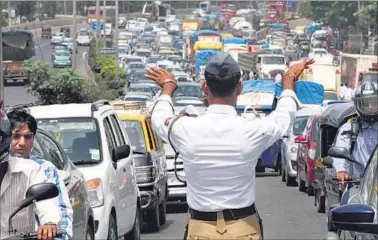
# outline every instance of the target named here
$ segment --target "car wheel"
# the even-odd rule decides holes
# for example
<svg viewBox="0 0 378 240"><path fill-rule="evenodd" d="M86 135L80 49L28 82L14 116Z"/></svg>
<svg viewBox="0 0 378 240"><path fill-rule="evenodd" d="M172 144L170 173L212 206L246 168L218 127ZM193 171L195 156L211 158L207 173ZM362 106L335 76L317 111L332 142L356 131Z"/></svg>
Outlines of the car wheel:
<svg viewBox="0 0 378 240"><path fill-rule="evenodd" d="M113 215L111 215L109 221L108 234L108 238L106 239L111 240L118 240L118 233L117 228L116 221Z"/></svg>
<svg viewBox="0 0 378 240"><path fill-rule="evenodd" d="M317 210L318 213L325 213L325 197L323 196L321 196L321 192L320 190L316 190L315 195L315 203Z"/></svg>
<svg viewBox="0 0 378 240"><path fill-rule="evenodd" d="M86 232L85 240L94 240L94 231L90 225L88 224Z"/></svg>
<svg viewBox="0 0 378 240"><path fill-rule="evenodd" d="M288 186L297 186L297 182L295 177L292 177L288 175L288 172L286 168L285 172L286 184L286 186L290 187Z"/></svg>
<svg viewBox="0 0 378 240"><path fill-rule="evenodd" d="M256 172L265 172L265 166L262 166L262 160L260 159L258 159L258 162L256 166Z"/></svg>
<svg viewBox="0 0 378 240"><path fill-rule="evenodd" d="M281 180L282 182L286 182L287 181L286 176L286 172L284 168L284 164L283 166L282 162L281 160Z"/></svg>
<svg viewBox="0 0 378 240"><path fill-rule="evenodd" d="M131 231L124 236L124 240L140 240L141 236L141 231L140 233L141 227L141 221L140 217L141 215L141 211L142 211L140 207L137 208L137 209L135 218L133 227Z"/></svg>
<svg viewBox="0 0 378 240"><path fill-rule="evenodd" d="M300 171L297 171L297 175L298 189L300 192L305 192L306 190L305 182L304 181L300 179L299 172Z"/></svg>
<svg viewBox="0 0 378 240"><path fill-rule="evenodd" d="M336 232L337 230L333 227L332 223L330 210L331 210L329 206L329 203L327 195L325 197L325 211L326 215L327 227L328 231L332 232Z"/></svg>
<svg viewBox="0 0 378 240"><path fill-rule="evenodd" d="M147 216L146 218L147 226L149 230L155 232L159 231L160 227L160 216L159 206L160 205L156 204L155 208L151 210L147 210Z"/></svg>
<svg viewBox="0 0 378 240"><path fill-rule="evenodd" d="M305 178L307 179L306 184L306 191L309 197L310 196L314 196L314 188L310 182L308 175L306 174L307 177Z"/></svg>
<svg viewBox="0 0 378 240"><path fill-rule="evenodd" d="M166 223L166 202L165 197L164 199L160 205L159 206L159 210L160 224L163 225Z"/></svg>

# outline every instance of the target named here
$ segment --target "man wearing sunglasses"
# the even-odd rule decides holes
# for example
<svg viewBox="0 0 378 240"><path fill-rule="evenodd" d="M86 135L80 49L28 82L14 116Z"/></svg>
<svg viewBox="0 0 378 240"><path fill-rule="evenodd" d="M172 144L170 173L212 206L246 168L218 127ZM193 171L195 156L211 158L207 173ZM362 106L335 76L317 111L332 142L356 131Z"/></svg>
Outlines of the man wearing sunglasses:
<svg viewBox="0 0 378 240"><path fill-rule="evenodd" d="M40 165L44 172L47 179L58 187L59 193L58 197L59 203L59 208L55 209L49 209L49 211L54 211L61 216L61 220L59 224L59 231L61 231L63 239L70 239L73 235L72 231L73 211L69 199L67 190L62 179L59 175L57 168L52 163L31 154L34 142L34 137L37 131L37 123L33 116L32 116L23 109L16 109L7 113L11 125L12 137L10 147L10 155L19 158L30 159ZM37 216L38 230L38 235L42 237L45 236L51 236L52 234L57 232L57 225L53 222L41 225Z"/></svg>

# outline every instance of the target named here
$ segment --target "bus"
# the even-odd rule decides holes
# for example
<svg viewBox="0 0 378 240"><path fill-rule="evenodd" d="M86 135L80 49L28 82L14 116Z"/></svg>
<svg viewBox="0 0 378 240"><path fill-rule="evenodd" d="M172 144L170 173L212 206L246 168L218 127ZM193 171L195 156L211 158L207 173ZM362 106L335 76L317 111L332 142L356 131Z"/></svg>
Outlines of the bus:
<svg viewBox="0 0 378 240"><path fill-rule="evenodd" d="M99 14L100 18L100 22L104 22L104 10L106 7L106 23L110 23L113 25L115 25L115 21L116 21L115 17L116 7L114 6L109 6L103 7L105 6L100 6L100 12ZM96 21L96 6L90 6L92 7L88 7L88 24L92 24L93 21Z"/></svg>

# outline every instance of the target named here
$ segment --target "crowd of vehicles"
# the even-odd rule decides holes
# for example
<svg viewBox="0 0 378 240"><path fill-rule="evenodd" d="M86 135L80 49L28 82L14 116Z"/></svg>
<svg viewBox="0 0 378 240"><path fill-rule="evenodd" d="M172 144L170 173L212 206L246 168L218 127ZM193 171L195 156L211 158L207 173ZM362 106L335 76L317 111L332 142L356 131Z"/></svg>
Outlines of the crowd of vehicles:
<svg viewBox="0 0 378 240"><path fill-rule="evenodd" d="M40 129L37 134L34 151L41 157L54 163L61 172L70 191L70 198L81 199L74 203L74 239L117 239L123 235L127 239L140 239L140 232L144 222L152 231L158 231L166 222L166 202L171 201L185 201L186 193L185 173L182 158L175 159L175 154L170 144L162 141L152 128L149 112L161 90L153 81L146 79L146 66L163 68L171 72L179 82L173 97L174 110L178 114L185 106L193 105L202 113L206 111L206 103L199 82L204 79L204 69L213 56L219 52L228 52L239 64L244 82L243 94L238 99L236 109L241 116L259 118L272 112L280 95L280 84L275 82L276 74L283 74L292 63L304 57L313 57L317 62L303 73L297 86L298 97L305 106L298 112L293 128L279 141L275 143L261 155L256 168L256 172L264 172L268 168L272 168L281 175L281 180L288 186L298 186L299 191L312 195L318 212L327 214L329 231L350 230L344 228L340 219L335 225L330 211L340 204L340 185L335 179L329 159L334 138L340 125L355 114L352 104L339 101L338 94L340 83L345 82L357 87L357 81L377 81L377 64L373 59L363 55L334 54L330 31L317 24L289 29L288 20L296 18L295 5L288 5L283 2L269 2L265 12L245 6L241 3L223 2L217 7L208 2L201 2L198 8L182 20L176 18L174 11L169 5L157 1L145 3L141 16L131 19L122 18L114 19L113 6L100 11L100 18L106 23L102 34L118 40L120 67L125 69L125 77L130 83L120 98L114 101L101 100L90 104L68 104L44 106L27 106L31 114L37 119ZM79 46L89 45L93 37L93 31L82 28L72 37L69 28L62 28L56 33L51 32L51 27L43 26L41 37L51 39L53 67L71 67L74 55L72 45L74 40ZM96 21L95 8L88 7L88 22ZM373 155L369 169L375 170L378 159ZM113 29L115 21L119 22L118 36ZM375 185L370 181L366 187L372 190ZM351 182L350 191L354 191L356 181ZM5 76L11 75L6 67Z"/></svg>

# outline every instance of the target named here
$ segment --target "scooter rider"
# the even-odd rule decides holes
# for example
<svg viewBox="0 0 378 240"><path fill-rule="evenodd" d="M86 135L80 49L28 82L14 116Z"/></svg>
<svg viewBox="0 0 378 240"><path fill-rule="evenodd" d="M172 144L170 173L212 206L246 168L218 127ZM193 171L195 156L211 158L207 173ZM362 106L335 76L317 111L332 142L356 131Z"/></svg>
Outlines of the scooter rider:
<svg viewBox="0 0 378 240"><path fill-rule="evenodd" d="M352 163L344 159L336 158L334 159L333 166L336 171L336 176L339 181L343 183L350 178L350 175L357 175L363 172L369 159L377 144L378 132L378 87L377 83L369 82L365 82L360 85L355 92L353 102L357 110L358 116L350 120L341 126L337 135L334 146L338 147L342 147L350 150L351 154L360 164L356 163ZM363 169L360 165L364 166Z"/></svg>
<svg viewBox="0 0 378 240"><path fill-rule="evenodd" d="M292 65L284 76L282 81L284 90L277 104L276 110L266 117L252 120L245 119L237 114L235 107L238 95L242 92L243 84L238 63L228 53L217 53L205 68L205 80L202 84L202 89L208 100L209 106L205 114L197 117L175 115L171 98L177 87L177 83L172 74L163 69L155 68L147 69L147 77L157 82L162 88L162 94L157 100L152 112L151 120L154 129L163 140L170 143L175 152L180 154L185 166L185 176L187 184L187 201L190 208L190 219L186 228L185 239L263 239L262 223L255 205L255 169L259 156L269 147L283 136L292 125L299 104L294 91L295 80L309 64L313 63L312 59Z"/></svg>
<svg viewBox="0 0 378 240"><path fill-rule="evenodd" d="M32 160L14 157L10 156L10 144L12 140L12 133L10 123L6 115L0 107L0 197L0 207L1 211L0 220L0 239L8 237L13 235L8 230L8 218L11 214L24 198L26 192L29 187L35 184L49 182L41 165ZM39 226L38 229L38 239L46 239L51 240L56 236L57 230L57 226L61 220L58 196L54 198L35 203L16 215L12 221L14 229L18 229L24 232L35 232L36 220Z"/></svg>

